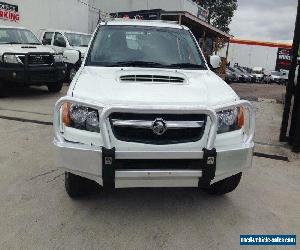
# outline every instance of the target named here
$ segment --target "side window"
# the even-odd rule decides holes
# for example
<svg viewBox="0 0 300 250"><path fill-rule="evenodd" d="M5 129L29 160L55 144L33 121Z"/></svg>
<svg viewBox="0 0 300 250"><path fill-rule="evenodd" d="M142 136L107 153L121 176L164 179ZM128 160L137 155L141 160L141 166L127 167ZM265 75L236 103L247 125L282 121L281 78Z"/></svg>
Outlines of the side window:
<svg viewBox="0 0 300 250"><path fill-rule="evenodd" d="M42 44L45 45L51 45L51 43L54 32L45 32L43 37Z"/></svg>
<svg viewBox="0 0 300 250"><path fill-rule="evenodd" d="M10 38L9 40L9 35L7 31L5 30L0 30L0 44L3 43L9 42Z"/></svg>
<svg viewBox="0 0 300 250"><path fill-rule="evenodd" d="M66 42L64 38L61 33L55 33L54 41L53 45L55 46L62 47L66 47Z"/></svg>

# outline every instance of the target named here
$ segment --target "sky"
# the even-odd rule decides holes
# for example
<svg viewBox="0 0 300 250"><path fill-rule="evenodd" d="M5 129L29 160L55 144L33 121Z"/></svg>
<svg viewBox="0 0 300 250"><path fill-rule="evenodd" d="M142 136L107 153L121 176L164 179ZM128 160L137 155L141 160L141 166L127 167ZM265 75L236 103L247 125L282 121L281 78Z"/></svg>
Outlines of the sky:
<svg viewBox="0 0 300 250"><path fill-rule="evenodd" d="M241 38L261 40L272 41L279 41L292 40L293 38L297 7L298 0L238 0L238 8L230 25L230 33L236 37Z"/></svg>

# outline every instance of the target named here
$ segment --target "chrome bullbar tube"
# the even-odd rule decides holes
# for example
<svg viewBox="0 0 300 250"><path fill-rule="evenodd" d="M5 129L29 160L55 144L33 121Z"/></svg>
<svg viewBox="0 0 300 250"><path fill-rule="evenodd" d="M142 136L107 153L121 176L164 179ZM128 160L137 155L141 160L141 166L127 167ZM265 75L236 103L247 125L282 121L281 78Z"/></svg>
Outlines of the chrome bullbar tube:
<svg viewBox="0 0 300 250"><path fill-rule="evenodd" d="M108 128L109 125L108 118L113 112L129 112L149 114L158 113L179 114L183 114L187 113L192 114L206 114L210 119L210 126L206 145L206 149L213 149L217 133L218 126L217 117L217 112L219 111L231 109L237 107L244 107L248 112L246 121L249 123L247 124L248 132L244 142L248 144L251 143L254 137L255 127L255 112L250 102L244 100L240 100L230 104L217 106L210 108L206 106L162 106L164 107L158 106L121 106L119 105L107 107L98 103L88 101L84 101L69 96L60 98L55 105L54 112L54 118L53 122L55 137L57 141L62 143L65 141L61 132L61 117L60 119L62 105L67 102L74 103L95 109L99 111L99 122L100 130L103 140L103 148L112 149L113 145L112 146Z"/></svg>

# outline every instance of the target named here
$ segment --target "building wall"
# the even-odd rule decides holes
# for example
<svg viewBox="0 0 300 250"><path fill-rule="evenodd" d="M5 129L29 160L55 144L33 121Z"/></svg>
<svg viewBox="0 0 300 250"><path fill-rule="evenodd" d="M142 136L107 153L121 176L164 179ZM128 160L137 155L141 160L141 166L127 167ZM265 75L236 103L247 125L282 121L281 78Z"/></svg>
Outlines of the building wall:
<svg viewBox="0 0 300 250"><path fill-rule="evenodd" d="M88 7L82 4L77 0L1 0L11 4L16 4L19 8L20 18L20 22L15 22L0 20L0 25L15 26L20 26L28 28L37 34L40 29L47 28L59 29L76 31L83 32L87 33L89 31L88 27L89 11Z"/></svg>
<svg viewBox="0 0 300 250"><path fill-rule="evenodd" d="M116 12L134 11L152 9L162 9L168 11L187 11L195 15L199 14L198 13L198 6L193 1L189 0L120 0L111 0L107 1L97 0L90 0L90 4L96 7L101 9L101 10L109 13Z"/></svg>
<svg viewBox="0 0 300 250"><path fill-rule="evenodd" d="M100 9L102 11L107 13L124 12L143 10L157 9L161 9L167 11L186 11L196 16L198 15L198 8L200 7L191 0L89 0L90 5ZM89 28L92 31L96 26L98 18L99 20L99 15L94 13L90 13Z"/></svg>

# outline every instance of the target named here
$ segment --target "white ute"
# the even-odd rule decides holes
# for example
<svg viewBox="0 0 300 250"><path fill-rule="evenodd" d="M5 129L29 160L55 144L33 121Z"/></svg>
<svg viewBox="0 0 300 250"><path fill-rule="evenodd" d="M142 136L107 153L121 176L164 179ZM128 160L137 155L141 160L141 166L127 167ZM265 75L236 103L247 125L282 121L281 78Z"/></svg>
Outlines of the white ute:
<svg viewBox="0 0 300 250"><path fill-rule="evenodd" d="M86 54L87 49L91 38L90 34L83 33L71 31L62 30L42 29L40 32L40 40L42 41L43 45L47 46L51 48L58 53L64 54L64 63L66 63L67 68L67 72L69 80L73 79L83 60ZM76 50L80 52L81 56L80 60L72 61L72 59L68 58L68 54L63 53L69 50Z"/></svg>
<svg viewBox="0 0 300 250"><path fill-rule="evenodd" d="M141 187L199 187L213 194L223 194L233 191L239 184L243 171L251 167L254 143L255 115L250 102L241 100L229 86L210 69L194 37L188 28L177 24L158 21L122 20L114 19L99 23L92 40L88 53L78 73L71 83L68 93L56 103L54 113L54 126L55 134L54 143L57 149L57 165L65 171L65 188L70 197L76 197L86 194L92 180L107 189ZM212 56L209 61L210 67L217 68L220 64L220 57ZM79 53L73 50L73 57L79 57Z"/></svg>
<svg viewBox="0 0 300 250"><path fill-rule="evenodd" d="M47 85L49 92L59 92L63 85L63 80L65 77L65 67L63 61L63 56L58 54L53 50L44 46L31 31L25 28L2 26L0 26L0 95L3 94L4 88L12 84L33 85Z"/></svg>

